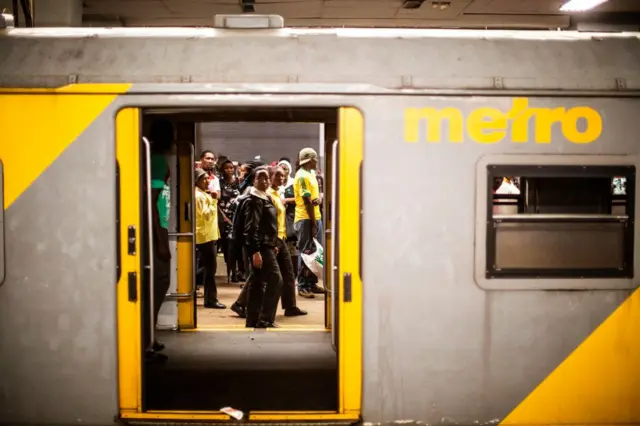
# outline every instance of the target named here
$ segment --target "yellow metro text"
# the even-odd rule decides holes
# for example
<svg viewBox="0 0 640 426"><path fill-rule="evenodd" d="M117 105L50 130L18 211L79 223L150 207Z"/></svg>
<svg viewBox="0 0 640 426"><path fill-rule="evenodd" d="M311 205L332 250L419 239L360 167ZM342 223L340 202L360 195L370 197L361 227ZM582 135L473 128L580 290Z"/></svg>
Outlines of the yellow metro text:
<svg viewBox="0 0 640 426"><path fill-rule="evenodd" d="M535 143L544 144L551 143L553 124L558 123L565 139L576 144L587 144L599 139L603 129L602 116L595 110L586 106L547 108L529 108L529 98L513 98L511 110L504 112L494 107L483 107L472 110L467 117L457 108L449 107L441 109L431 108L406 108L404 120L404 137L406 143L417 143L419 139L421 123L426 122L426 141L434 143L442 142L442 122L447 119L449 134L448 141L455 143L463 142L465 129L469 138L477 143L488 144L502 142L508 135L512 143L529 143L530 118L535 118L533 137ZM578 125L582 119L582 126Z"/></svg>

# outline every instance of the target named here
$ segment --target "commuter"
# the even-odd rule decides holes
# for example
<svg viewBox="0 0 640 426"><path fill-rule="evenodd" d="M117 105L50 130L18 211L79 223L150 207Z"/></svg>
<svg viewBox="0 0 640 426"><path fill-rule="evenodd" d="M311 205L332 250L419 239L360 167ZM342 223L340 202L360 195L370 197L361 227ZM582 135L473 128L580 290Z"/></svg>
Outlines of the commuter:
<svg viewBox="0 0 640 426"><path fill-rule="evenodd" d="M219 238L219 231L217 221L217 200L211 197L206 191L210 183L210 179L206 171L202 169L196 169L195 173L196 193L196 248L200 255L200 259L205 269L204 284L204 306L207 308L224 309L227 307L219 302L217 296L217 289L215 279L217 267L216 243Z"/></svg>
<svg viewBox="0 0 640 426"><path fill-rule="evenodd" d="M294 183L294 179L292 176L292 168L290 162L287 160L280 160L277 166L281 168L285 174L285 182L280 187L279 192L282 198L285 193L286 188L292 188ZM295 198L290 201L293 204L295 204Z"/></svg>
<svg viewBox="0 0 640 426"><path fill-rule="evenodd" d="M204 150L201 154L201 168L206 172L209 179L209 183L206 191L211 197L215 199L219 199L220 195L220 182L218 176L216 176L217 171L216 168L216 156L212 151L208 150Z"/></svg>
<svg viewBox="0 0 640 426"><path fill-rule="evenodd" d="M150 130L151 159L150 157L151 168L150 172L151 176L152 216L153 261L154 265L153 276L153 298L154 302L153 323L149 326L155 328L157 324L159 311L170 285L170 267L171 255L169 246L168 227L170 208L170 188L168 183L170 172L166 156L172 147L175 135L175 130L171 122L165 119L157 119L152 122ZM167 356L157 353L164 349L164 345L154 340L145 351L145 361L165 361Z"/></svg>
<svg viewBox="0 0 640 426"><path fill-rule="evenodd" d="M232 222L235 211L233 205L236 198L240 195L239 186L239 182L235 175L235 167L230 159L221 160L220 167L221 174L220 178L221 194L219 205L219 209L221 218L221 237L220 241L227 269L227 279L234 283L245 280L245 271L241 247L232 244Z"/></svg>
<svg viewBox="0 0 640 426"><path fill-rule="evenodd" d="M313 239L316 238L320 244L323 244L323 232L320 208L321 200L318 182L315 173L311 173L317 168L317 153L311 148L303 148L299 154L299 161L300 167L296 173L294 185L295 207L294 229L297 235L299 256L298 261L298 294L303 297L312 298L314 294L321 294L325 292L323 288L319 287L317 278L304 264L300 255L306 251L315 252L315 245Z"/></svg>
<svg viewBox="0 0 640 426"><path fill-rule="evenodd" d="M246 327L269 328L277 328L275 317L278 301L282 285L282 278L277 261L278 228L277 217L277 211L266 191L270 185L269 174L266 168L261 166L254 170L253 186L248 190L248 197L241 207L240 213L244 219L242 237L242 242L250 263L250 269L247 285Z"/></svg>
<svg viewBox="0 0 640 426"><path fill-rule="evenodd" d="M306 315L307 312L297 307L296 302L295 276L291 257L286 242L286 212L285 207L280 197L279 190L284 181L285 173L282 168L272 166L269 170L271 185L267 192L277 210L277 216L278 236L276 248L277 248L277 261L283 282L281 301L285 316L293 316Z"/></svg>
<svg viewBox="0 0 640 426"><path fill-rule="evenodd" d="M240 182L239 189L241 196L235 199L231 206L234 212L239 212L241 208L241 204L248 198L248 193L253 184L253 180L254 176L253 171L258 167L262 166L262 163L252 160L241 165L239 171L239 180ZM236 300L232 305L230 309L242 318L246 318L247 294L247 285L244 285ZM235 228L232 231L232 246L237 247L234 249L242 251L242 257L244 264L245 271L249 271L250 267L247 257L244 252L241 240L235 233ZM241 215L236 218L235 213L233 222L240 221L243 219Z"/></svg>
<svg viewBox="0 0 640 426"><path fill-rule="evenodd" d="M286 183L280 187L279 192L286 210L286 242L293 262L294 270L294 276L297 276L298 272L298 255L296 245L297 237L294 229L295 209L294 180L292 176L293 172L290 161L286 158L282 158L279 163L278 166L282 168L286 177Z"/></svg>

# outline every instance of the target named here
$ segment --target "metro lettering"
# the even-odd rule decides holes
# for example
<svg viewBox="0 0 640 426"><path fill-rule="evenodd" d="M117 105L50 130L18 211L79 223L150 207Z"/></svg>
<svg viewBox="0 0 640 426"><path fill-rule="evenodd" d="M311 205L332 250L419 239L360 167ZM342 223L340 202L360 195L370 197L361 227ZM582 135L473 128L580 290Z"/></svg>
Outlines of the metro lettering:
<svg viewBox="0 0 640 426"><path fill-rule="evenodd" d="M463 113L459 109L451 107L440 109L430 107L424 108L406 108L405 113L405 142L418 143L421 124L426 122L426 141L430 143L438 143L443 140L442 131L443 123L447 122L448 138L443 139L453 143L463 143L465 129L469 138L477 143L484 144L491 144L503 141L509 132L510 140L515 143L527 143L530 138L530 120L534 118L533 139L536 144L551 144L553 124L558 125L565 139L578 144L588 144L599 138L603 129L602 116L595 110L585 106L569 108L559 107L555 108L529 107L529 100L525 98L514 98L510 111L504 112L492 107L484 107L475 109L465 118Z"/></svg>

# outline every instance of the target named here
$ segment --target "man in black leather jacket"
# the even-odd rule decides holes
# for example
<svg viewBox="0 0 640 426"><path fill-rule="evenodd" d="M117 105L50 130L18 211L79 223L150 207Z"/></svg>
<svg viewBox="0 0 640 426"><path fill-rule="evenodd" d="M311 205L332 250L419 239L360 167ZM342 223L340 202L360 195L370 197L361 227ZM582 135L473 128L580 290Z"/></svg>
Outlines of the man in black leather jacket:
<svg viewBox="0 0 640 426"><path fill-rule="evenodd" d="M277 262L277 241L278 237L277 218L277 211L266 191L270 183L269 174L266 167L259 167L255 169L253 186L249 189L248 198L242 204L241 214L243 214L244 224L242 236L242 241L246 257L249 257L250 273L247 281L248 291L246 317L246 327L269 328L274 328L279 326L274 322L282 284L282 277Z"/></svg>

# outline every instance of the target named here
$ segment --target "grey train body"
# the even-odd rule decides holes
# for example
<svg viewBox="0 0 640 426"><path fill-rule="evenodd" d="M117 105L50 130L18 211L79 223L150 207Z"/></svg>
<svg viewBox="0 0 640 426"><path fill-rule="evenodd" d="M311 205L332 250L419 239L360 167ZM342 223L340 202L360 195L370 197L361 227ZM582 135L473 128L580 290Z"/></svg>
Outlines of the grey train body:
<svg viewBox="0 0 640 426"><path fill-rule="evenodd" d="M478 191L482 187L481 164L489 158L536 162L558 156L578 165L587 156L621 156L636 165L640 127L640 41L637 34L594 36L574 33L389 30L265 30L19 29L0 31L0 88L57 87L71 83L133 83L126 96L119 96L64 154L5 212L6 279L0 288L0 420L12 423L111 424L118 413L115 263L114 115L123 105L149 106L255 105L260 106L356 106L365 120L363 188L363 422L380 423L410 420L428 423L482 424L502 420L634 291L633 279L596 291L485 289L478 278L477 255L484 250ZM508 112L514 96L529 97L530 106L545 107L587 105L603 115L603 135L593 144L572 144L554 127L550 144L500 142L483 146L465 137L464 143L449 143L446 128L441 143L405 142L405 109L457 107L466 117L474 108L491 107ZM91 188L75 184L91 175Z"/></svg>

